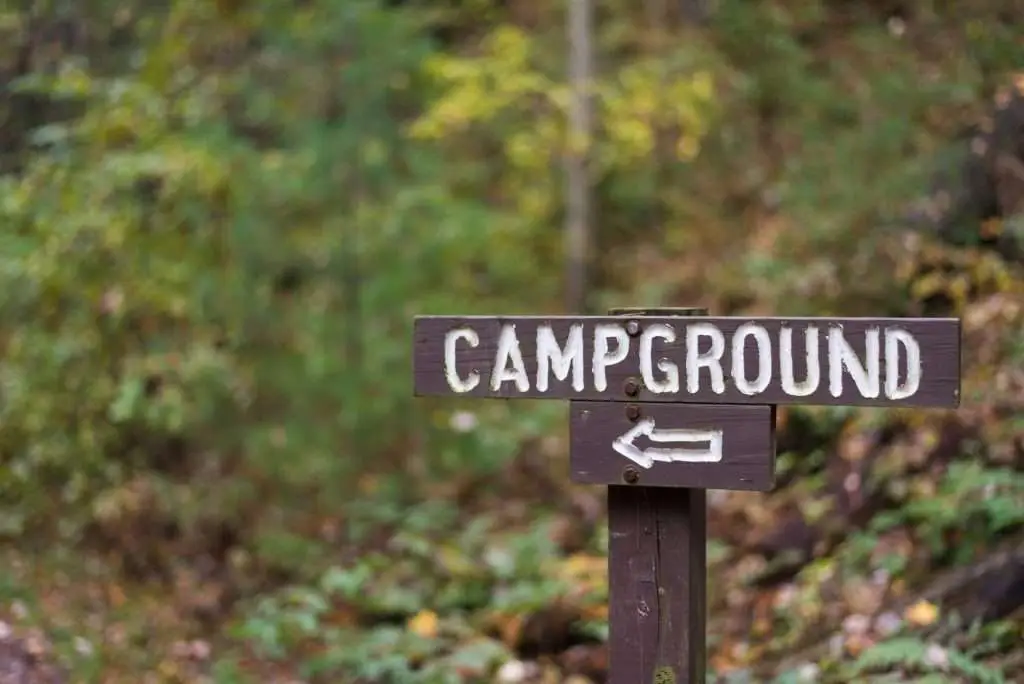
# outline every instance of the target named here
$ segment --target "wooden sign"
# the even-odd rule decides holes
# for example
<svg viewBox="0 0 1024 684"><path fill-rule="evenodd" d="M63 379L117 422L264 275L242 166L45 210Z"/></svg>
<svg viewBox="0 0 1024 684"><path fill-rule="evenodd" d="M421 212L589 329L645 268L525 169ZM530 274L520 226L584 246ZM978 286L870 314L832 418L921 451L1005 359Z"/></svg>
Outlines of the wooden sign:
<svg viewBox="0 0 1024 684"><path fill-rule="evenodd" d="M415 319L414 352L414 392L420 396L454 395L501 398L537 398L717 404L796 404L864 406L957 407L960 399L960 326L959 319L666 317L462 317L428 316Z"/></svg>
<svg viewBox="0 0 1024 684"><path fill-rule="evenodd" d="M570 400L570 466L574 482L607 485L609 524L609 684L648 682L704 683L706 670L706 489L770 490L775 482L775 404L917 407L957 407L960 399L960 322L956 319L706 317L703 309L672 310L615 310L603 317L416 317L414 340L414 394L421 396L566 399Z"/></svg>
<svg viewBox="0 0 1024 684"><path fill-rule="evenodd" d="M636 484L650 486L769 491L773 486L775 458L774 429L774 408L769 406L695 405L678 406L662 403L628 404L576 401L570 405L570 468L573 481L585 484Z"/></svg>

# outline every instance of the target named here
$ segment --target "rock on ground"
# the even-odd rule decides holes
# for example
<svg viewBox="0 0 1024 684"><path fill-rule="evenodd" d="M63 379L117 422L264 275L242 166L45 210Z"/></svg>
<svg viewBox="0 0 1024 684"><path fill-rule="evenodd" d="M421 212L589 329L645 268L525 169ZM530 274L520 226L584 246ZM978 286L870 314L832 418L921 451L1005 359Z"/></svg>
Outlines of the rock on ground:
<svg viewBox="0 0 1024 684"><path fill-rule="evenodd" d="M0 684L67 684L67 679L58 667L43 662L43 649L27 640L17 638L8 624L0 620Z"/></svg>

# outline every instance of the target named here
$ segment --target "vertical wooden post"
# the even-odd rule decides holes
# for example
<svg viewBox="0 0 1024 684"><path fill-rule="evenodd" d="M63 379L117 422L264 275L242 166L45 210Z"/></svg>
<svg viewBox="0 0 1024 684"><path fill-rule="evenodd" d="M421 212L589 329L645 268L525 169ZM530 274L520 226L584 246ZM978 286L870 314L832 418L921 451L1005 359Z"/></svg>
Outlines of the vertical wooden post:
<svg viewBox="0 0 1024 684"><path fill-rule="evenodd" d="M624 485L608 486L609 544L609 593L610 657L609 684L704 684L706 680L706 551L707 531L705 490ZM706 309L611 309L610 315L698 316L707 314Z"/></svg>

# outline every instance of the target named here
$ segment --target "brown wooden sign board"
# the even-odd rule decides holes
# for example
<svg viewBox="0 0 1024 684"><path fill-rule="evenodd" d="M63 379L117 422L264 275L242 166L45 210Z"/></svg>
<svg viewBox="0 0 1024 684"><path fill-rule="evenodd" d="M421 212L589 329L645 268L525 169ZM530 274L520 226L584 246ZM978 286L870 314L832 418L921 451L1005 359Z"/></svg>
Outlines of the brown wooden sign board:
<svg viewBox="0 0 1024 684"><path fill-rule="evenodd" d="M613 316L564 317L424 316L415 319L414 346L414 393L419 396L450 396L684 403L780 405L785 404L954 408L960 401L960 323L958 319L848 318L633 317Z"/></svg>
<svg viewBox="0 0 1024 684"><path fill-rule="evenodd" d="M608 485L609 559L610 684L658 681L703 684L706 670L706 489L770 490L774 485L776 404L955 408L960 402L960 322L956 319L707 317L703 309L614 310L610 316L571 317L421 316L414 321L414 393L419 396L462 396L488 398L571 399L571 471L574 482Z"/></svg>
<svg viewBox="0 0 1024 684"><path fill-rule="evenodd" d="M774 436L775 410L769 406L712 405L649 403L628 404L573 401L570 410L570 465L572 481L583 484L632 484L646 486L763 491L770 491L774 485L775 447Z"/></svg>

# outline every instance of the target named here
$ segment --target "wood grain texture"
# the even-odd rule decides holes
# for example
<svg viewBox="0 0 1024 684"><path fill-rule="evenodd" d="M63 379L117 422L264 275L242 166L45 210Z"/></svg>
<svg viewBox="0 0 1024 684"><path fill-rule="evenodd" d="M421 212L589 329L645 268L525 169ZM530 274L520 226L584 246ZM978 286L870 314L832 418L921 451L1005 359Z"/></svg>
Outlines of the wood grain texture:
<svg viewBox="0 0 1024 684"><path fill-rule="evenodd" d="M454 396L446 379L444 367L444 339L448 331L469 326L481 337L477 347L459 345L455 364L460 377L475 371L481 375L476 387L458 396L501 398L533 398L680 403L781 405L785 404L956 408L960 401L961 336L959 319L845 318L638 317L608 316L571 317L472 317L426 316L415 319L413 347L414 367L414 393L418 396ZM607 390L596 390L590 376L594 348L594 326L600 324L624 325L633 319L640 330L652 324L669 324L681 333L686 326L711 322L728 337L743 323L755 323L764 327L775 341L783 324L795 328L793 373L801 380L806 374L805 351L801 326L816 324L822 332L835 325L842 326L846 338L858 355L864 355L864 332L871 328L897 327L910 333L920 345L922 375L918 391L908 398L862 397L848 376L841 396L833 397L828 388L829 369L824 339L820 348L821 383L810 395L794 397L782 390L778 350L773 348L771 382L765 390L752 396L740 392L731 379L730 354L726 353L721 362L727 383L722 394L711 391L707 369L702 370L700 389L690 394L684 381L679 392L664 395L650 391L640 381L639 343L632 342L625 360L607 368ZM536 331L539 325L551 325L557 339L564 341L573 323L582 323L587 381L580 392L573 388L570 379L562 381L550 375L547 392L536 389ZM490 384L500 330L505 323L514 323L530 385L526 391L519 391L512 382L505 382L495 391ZM656 360L666 359L678 365L681 373L685 366L684 336L680 334L674 343L656 342ZM746 377L757 376L755 342L747 337L744 356ZM626 390L628 379L639 382L638 392L630 396Z"/></svg>
<svg viewBox="0 0 1024 684"><path fill-rule="evenodd" d="M624 404L608 402L572 401L570 408L570 467L572 481L583 484L623 485L626 467L639 478L634 484L646 486L759 491L770 491L775 484L775 410L769 406L710 405L681 405L649 403ZM656 463L649 469L640 468L612 448L613 440L628 431L642 418L653 418L658 428L720 429L724 431L722 461L714 463ZM650 444L646 437L640 437L636 443L640 448ZM635 407L636 421L629 418L628 407Z"/></svg>
<svg viewBox="0 0 1024 684"><path fill-rule="evenodd" d="M608 491L609 528L609 590L610 656L608 684L705 684L706 678L706 491L693 489L679 490L649 487L609 486Z"/></svg>

